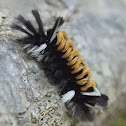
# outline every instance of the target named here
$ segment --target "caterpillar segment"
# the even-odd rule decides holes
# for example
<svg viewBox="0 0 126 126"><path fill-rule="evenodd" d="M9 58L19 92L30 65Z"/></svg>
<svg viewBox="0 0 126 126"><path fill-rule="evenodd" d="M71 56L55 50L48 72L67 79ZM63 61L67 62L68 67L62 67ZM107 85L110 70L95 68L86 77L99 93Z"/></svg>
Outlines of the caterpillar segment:
<svg viewBox="0 0 126 126"><path fill-rule="evenodd" d="M43 69L48 73L47 77L51 77L54 81L57 88L58 86L59 94L61 97L63 103L73 103L74 105L74 115L78 118L84 120L86 117L89 121L93 121L93 116L91 112L92 107L97 108L99 107L100 109L106 106L107 106L108 98L106 95L100 93L98 89L97 90L96 85L92 78L91 73L81 56L79 52L74 45L71 39L67 37L67 35L64 31L60 31L62 25L63 25L64 21L63 17L57 17L55 22L52 28L45 30L43 26L43 23L37 10L32 10L32 14L37 22L38 28L36 29L29 20L26 20L23 16L19 15L16 19L23 25L23 27L18 24L14 24L10 27L26 34L26 36L19 39L18 40L19 42L23 44L25 49L27 49L31 56L35 57L39 62L43 64Z"/></svg>
<svg viewBox="0 0 126 126"><path fill-rule="evenodd" d="M80 89L83 93L83 91L87 91L90 87L93 87L93 90L96 86L96 85L94 81L92 79L90 70L88 69L86 64L84 62L81 56L80 55L79 51L78 51L72 42L72 40L68 38L67 37L66 33L64 32L58 32L57 35L57 41L55 45L56 47L57 45L57 49L56 50L66 53L62 56L63 59L64 57L67 61L66 65L70 67L71 69L71 74L75 74L80 72L81 71L82 71L79 75L75 76L76 82L76 84L81 85L82 85L81 89Z"/></svg>

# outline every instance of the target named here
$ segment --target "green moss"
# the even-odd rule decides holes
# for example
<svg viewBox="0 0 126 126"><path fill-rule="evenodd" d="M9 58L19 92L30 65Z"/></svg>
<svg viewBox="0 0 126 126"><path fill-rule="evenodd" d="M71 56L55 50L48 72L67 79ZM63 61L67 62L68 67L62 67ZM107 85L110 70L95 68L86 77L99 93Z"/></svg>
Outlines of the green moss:
<svg viewBox="0 0 126 126"><path fill-rule="evenodd" d="M119 118L114 124L113 126L126 126L126 119L122 118Z"/></svg>

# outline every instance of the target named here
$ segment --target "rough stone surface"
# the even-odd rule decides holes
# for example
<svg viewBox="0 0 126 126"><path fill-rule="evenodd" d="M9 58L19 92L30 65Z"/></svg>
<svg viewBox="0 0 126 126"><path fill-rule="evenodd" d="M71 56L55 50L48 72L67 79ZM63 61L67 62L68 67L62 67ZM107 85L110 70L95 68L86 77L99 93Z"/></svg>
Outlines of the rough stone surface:
<svg viewBox="0 0 126 126"><path fill-rule="evenodd" d="M51 0L35 1L34 3L30 0L14 0L12 1L8 0L0 1L0 126L69 126L73 125L78 126L112 126L116 119L122 117L126 119L126 98L126 51L126 18L125 14L126 10L126 0L84 0L70 0L72 1L64 0ZM66 28L68 31L68 35L74 42L77 48L80 52L88 66L92 72L93 78L96 82L101 92L106 93L109 97L109 103L108 107L104 111L104 113L97 113L95 121L91 123L87 122L74 122L72 118L68 118L65 114L63 108L60 97L58 95L55 87L51 85L44 73L35 59L31 59L26 55L22 49L21 45L17 44L14 40L17 36L23 36L19 32L13 31L8 27L13 23L15 15L22 14L27 17L34 22L34 21L30 12L34 8L38 8L48 28L53 22L53 18L49 18L53 16L57 13L61 14L67 10L70 10L70 14L68 19L70 26L69 30Z"/></svg>

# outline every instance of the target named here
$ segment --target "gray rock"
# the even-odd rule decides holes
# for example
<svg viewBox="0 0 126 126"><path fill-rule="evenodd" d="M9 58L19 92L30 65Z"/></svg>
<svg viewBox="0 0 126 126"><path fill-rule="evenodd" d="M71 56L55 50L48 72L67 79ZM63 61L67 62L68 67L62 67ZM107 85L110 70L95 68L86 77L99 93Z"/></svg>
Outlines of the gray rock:
<svg viewBox="0 0 126 126"><path fill-rule="evenodd" d="M30 0L24 1L15 0L11 1L8 0L4 1L0 1L0 125L3 126L40 126L38 125L47 126L68 126L72 125L81 126L112 126L115 121L119 118L123 118L126 119L125 111L126 109L126 98L126 52L126 19L125 15L126 9L126 1L122 0L118 1L119 0L110 1L112 0L97 0L93 1L83 0L77 0L79 1L71 0L72 1L64 0L59 1L57 0L49 0L39 1L35 2L35 8L39 9L46 26L49 27L53 22L47 20L53 19L49 17L56 16L56 12L61 14L67 10L70 10L70 14L68 18L68 26L70 23L70 28L69 30L66 28L68 35L73 41L77 48L80 52L88 66L91 69L93 78L96 82L101 92L106 93L109 97L109 103L108 107L104 111L104 113L96 113L96 118L93 123L85 122L76 122L72 119L65 115L62 103L60 98L58 95L55 87L51 85L44 73L37 62L33 59L29 58L22 49L21 45L15 42L16 36L21 37L22 35L21 33L16 31L12 31L9 26L14 22L14 17L19 14L23 14L26 18L27 17L34 22L34 21L30 12L34 7L34 3Z"/></svg>

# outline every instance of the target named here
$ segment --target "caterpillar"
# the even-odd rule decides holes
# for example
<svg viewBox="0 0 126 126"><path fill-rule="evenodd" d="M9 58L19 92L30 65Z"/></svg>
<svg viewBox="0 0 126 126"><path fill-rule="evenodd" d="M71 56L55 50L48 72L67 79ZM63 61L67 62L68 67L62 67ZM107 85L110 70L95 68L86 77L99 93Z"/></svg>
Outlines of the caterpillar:
<svg viewBox="0 0 126 126"><path fill-rule="evenodd" d="M108 96L101 94L97 88L95 83L92 78L91 73L84 61L79 52L74 45L71 39L67 37L67 35L64 31L60 31L61 26L64 24L65 20L63 17L57 17L55 22L52 28L45 30L39 13L38 10L32 10L32 14L36 21L38 26L38 29L35 28L30 21L25 19L24 17L20 15L16 18L23 26L23 27L20 25L15 23L10 27L26 34L26 36L19 39L17 40L26 46L24 46L25 49L29 49L28 52L29 53L34 57L41 63L43 64L44 68L43 68L54 81L60 91L59 95L60 95L63 103L66 104L72 103L74 107L73 108L73 112L75 116L83 120L85 118L86 118L90 121L94 120L91 110L93 107L95 108L99 107L100 108L107 106L108 102Z"/></svg>

